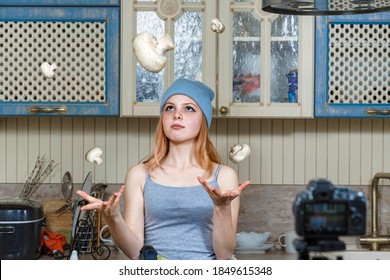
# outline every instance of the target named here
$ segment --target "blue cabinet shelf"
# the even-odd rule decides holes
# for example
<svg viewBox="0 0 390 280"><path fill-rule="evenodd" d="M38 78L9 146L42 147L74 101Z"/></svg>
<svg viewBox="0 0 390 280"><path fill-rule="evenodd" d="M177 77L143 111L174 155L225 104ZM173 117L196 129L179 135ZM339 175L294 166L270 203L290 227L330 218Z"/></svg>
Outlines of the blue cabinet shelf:
<svg viewBox="0 0 390 280"><path fill-rule="evenodd" d="M359 118L370 117L389 117L390 101L390 12L359 15L317 17L316 22L315 89L315 117L355 117Z"/></svg>
<svg viewBox="0 0 390 280"><path fill-rule="evenodd" d="M1 0L0 5L0 116L29 116L33 115L44 116L119 116L119 70L120 10L118 1L101 0L88 1L88 5L79 3L78 7L73 7L78 1L18 1L16 5L11 6L11 1ZM54 67L54 76L45 75L43 66L44 62ZM31 5L34 2L35 6L25 7L21 4Z"/></svg>

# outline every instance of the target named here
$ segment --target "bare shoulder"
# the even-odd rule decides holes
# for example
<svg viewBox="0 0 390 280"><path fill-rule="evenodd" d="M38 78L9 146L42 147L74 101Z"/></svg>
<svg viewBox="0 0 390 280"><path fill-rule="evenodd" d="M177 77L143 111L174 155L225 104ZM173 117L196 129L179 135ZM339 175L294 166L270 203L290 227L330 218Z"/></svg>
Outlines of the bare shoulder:
<svg viewBox="0 0 390 280"><path fill-rule="evenodd" d="M126 176L125 183L126 186L141 186L144 184L146 176L146 165L144 164L138 164L128 169Z"/></svg>
<svg viewBox="0 0 390 280"><path fill-rule="evenodd" d="M232 168L226 165L222 165L218 176L218 184L221 189L234 189L238 187L238 176L235 170Z"/></svg>
<svg viewBox="0 0 390 280"><path fill-rule="evenodd" d="M128 174L129 172L133 174L144 173L142 174L146 175L146 165L142 163L138 164L133 166L128 169Z"/></svg>

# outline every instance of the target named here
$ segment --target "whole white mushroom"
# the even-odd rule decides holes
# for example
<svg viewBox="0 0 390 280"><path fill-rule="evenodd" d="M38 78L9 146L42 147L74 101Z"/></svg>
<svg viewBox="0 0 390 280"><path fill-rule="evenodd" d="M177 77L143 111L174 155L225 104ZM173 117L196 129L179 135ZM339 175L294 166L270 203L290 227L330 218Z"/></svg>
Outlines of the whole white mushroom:
<svg viewBox="0 0 390 280"><path fill-rule="evenodd" d="M223 23L217 18L215 18L211 20L211 24L210 26L212 31L218 34L223 33L225 29L225 27Z"/></svg>
<svg viewBox="0 0 390 280"><path fill-rule="evenodd" d="M85 157L87 161L91 162L91 163L95 162L96 164L100 164L104 161L99 157L102 155L102 151L101 148L97 147L93 147L95 148L90 149L87 153Z"/></svg>
<svg viewBox="0 0 390 280"><path fill-rule="evenodd" d="M164 53L174 48L172 40L169 34L165 34L158 40L151 34L147 32L142 32L135 37L133 41L133 50L138 61L141 65L144 68L148 71L156 73L162 70L166 63L167 59Z"/></svg>
<svg viewBox="0 0 390 280"><path fill-rule="evenodd" d="M246 144L243 145L237 144L230 148L229 157L229 158L238 163L239 162L240 162L250 155L250 147Z"/></svg>
<svg viewBox="0 0 390 280"><path fill-rule="evenodd" d="M48 62L43 62L40 67L43 74L46 78L52 78L54 75L57 68L56 64L54 62L51 66Z"/></svg>

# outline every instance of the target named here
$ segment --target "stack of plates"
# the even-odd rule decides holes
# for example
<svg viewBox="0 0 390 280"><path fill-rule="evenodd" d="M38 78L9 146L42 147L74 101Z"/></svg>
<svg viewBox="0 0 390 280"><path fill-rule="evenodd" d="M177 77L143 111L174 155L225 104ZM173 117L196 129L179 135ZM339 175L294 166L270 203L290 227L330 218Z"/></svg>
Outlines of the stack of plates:
<svg viewBox="0 0 390 280"><path fill-rule="evenodd" d="M275 245L272 243L265 243L255 247L237 247L235 251L237 253L265 253L265 251L270 249Z"/></svg>

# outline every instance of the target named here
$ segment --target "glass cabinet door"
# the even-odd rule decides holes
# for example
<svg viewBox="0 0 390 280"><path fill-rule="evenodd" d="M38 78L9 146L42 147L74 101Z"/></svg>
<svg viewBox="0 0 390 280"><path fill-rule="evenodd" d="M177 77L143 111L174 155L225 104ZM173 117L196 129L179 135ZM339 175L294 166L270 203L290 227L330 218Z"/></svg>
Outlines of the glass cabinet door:
<svg viewBox="0 0 390 280"><path fill-rule="evenodd" d="M314 25L312 17L302 17L287 15L281 15L266 13L261 10L261 1L230 1L230 5L219 5L221 22L226 23L226 31L219 35L219 76L218 113L222 116L246 116L295 117L306 116L311 117L313 113L313 57Z"/></svg>
<svg viewBox="0 0 390 280"><path fill-rule="evenodd" d="M122 101L122 115L150 116L159 115L159 101L165 89L175 80L179 78L187 78L202 81L215 90L216 68L216 36L209 27L212 17L216 12L216 0L211 1L189 0L185 1L173 0L150 0L138 1L122 0ZM174 49L166 52L167 62L164 68L156 73L145 70L137 61L132 48L132 40L142 32L151 33L157 40L165 34L169 34L174 44Z"/></svg>
<svg viewBox="0 0 390 280"><path fill-rule="evenodd" d="M121 97L121 115L148 116L155 116L159 114L158 103L163 92L175 79L182 77L203 81L215 90L216 96L214 102L215 116L248 117L313 117L313 93L314 17L301 17L264 13L261 8L261 0L254 1L196 0L189 1L171 0L149 0L139 1L122 0ZM155 73L148 72L138 63L132 49L132 41L140 32L148 32L158 39L167 33L173 38L174 50L166 52L167 63L161 72ZM216 30L211 27L217 21L223 24L224 29Z"/></svg>

